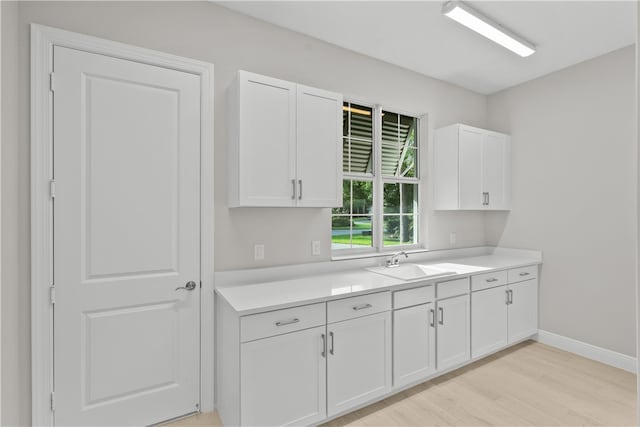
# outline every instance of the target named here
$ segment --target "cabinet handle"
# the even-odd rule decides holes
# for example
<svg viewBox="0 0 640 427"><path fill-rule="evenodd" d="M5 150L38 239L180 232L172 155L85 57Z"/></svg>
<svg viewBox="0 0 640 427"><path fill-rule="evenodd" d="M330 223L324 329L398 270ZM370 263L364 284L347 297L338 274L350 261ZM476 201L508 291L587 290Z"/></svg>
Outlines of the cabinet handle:
<svg viewBox="0 0 640 427"><path fill-rule="evenodd" d="M498 279L496 278L488 278L490 279L486 279L486 282L490 283L498 281Z"/></svg>
<svg viewBox="0 0 640 427"><path fill-rule="evenodd" d="M489 192L485 193L487 194L487 201L486 205L489 206L490 204L490 194Z"/></svg>
<svg viewBox="0 0 640 427"><path fill-rule="evenodd" d="M435 311L434 309L430 309L430 325L431 327L435 327Z"/></svg>
<svg viewBox="0 0 640 427"><path fill-rule="evenodd" d="M300 180L302 179L298 180L299 186L299 192L298 199L301 200L303 196L302 195L302 180Z"/></svg>
<svg viewBox="0 0 640 427"><path fill-rule="evenodd" d="M486 192L481 193L483 194L483 206L489 205L488 204L488 193Z"/></svg>
<svg viewBox="0 0 640 427"><path fill-rule="evenodd" d="M513 304L513 290L508 290L509 294L509 304Z"/></svg>
<svg viewBox="0 0 640 427"><path fill-rule="evenodd" d="M291 199L294 200L295 200L296 194L296 183L295 179L293 179L291 180L292 186L292 194Z"/></svg>
<svg viewBox="0 0 640 427"><path fill-rule="evenodd" d="M322 346L321 356L324 358L326 357L326 338L325 334L321 334Z"/></svg>
<svg viewBox="0 0 640 427"><path fill-rule="evenodd" d="M283 321L279 321L275 322L275 325L278 327L284 326L297 323L300 322L300 319L296 318L294 318L289 320Z"/></svg>
<svg viewBox="0 0 640 427"><path fill-rule="evenodd" d="M510 303L510 299L509 290L505 290L506 300L506 305L509 305Z"/></svg>
<svg viewBox="0 0 640 427"><path fill-rule="evenodd" d="M520 275L519 276L523 277L528 275L531 273L527 272L522 272L518 274Z"/></svg>
<svg viewBox="0 0 640 427"><path fill-rule="evenodd" d="M334 334L335 333L331 332L329 334L331 342L331 346L329 352L332 355L334 355Z"/></svg>
<svg viewBox="0 0 640 427"><path fill-rule="evenodd" d="M445 324L444 323L444 314L443 316L444 311L442 307L440 307L438 308L439 312L439 318L440 316L438 323L441 325Z"/></svg>
<svg viewBox="0 0 640 427"><path fill-rule="evenodd" d="M363 304L355 306L354 306L351 308L355 311L358 311L363 309L367 309L372 307L372 305L367 303L368 304Z"/></svg>

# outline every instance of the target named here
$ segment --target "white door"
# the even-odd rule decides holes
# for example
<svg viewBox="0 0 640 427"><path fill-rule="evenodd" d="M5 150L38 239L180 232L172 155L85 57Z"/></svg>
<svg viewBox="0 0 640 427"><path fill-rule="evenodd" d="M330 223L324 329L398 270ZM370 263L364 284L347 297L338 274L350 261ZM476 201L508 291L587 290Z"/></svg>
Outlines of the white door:
<svg viewBox="0 0 640 427"><path fill-rule="evenodd" d="M326 417L326 378L325 327L323 326L241 344L241 424L248 426L260 426L305 425L317 423Z"/></svg>
<svg viewBox="0 0 640 427"><path fill-rule="evenodd" d="M459 175L459 205L460 209L484 209L483 187L482 170L483 170L482 159L483 144L484 134L477 130L460 127L459 132L459 163L458 167Z"/></svg>
<svg viewBox="0 0 640 427"><path fill-rule="evenodd" d="M199 403L199 320L200 290L175 290L191 281L199 284L200 258L200 188L200 83L197 75L61 47L55 47L54 138L56 194L54 201L54 278L57 297L54 309L54 357L55 425L146 425L196 411Z"/></svg>
<svg viewBox="0 0 640 427"><path fill-rule="evenodd" d="M342 206L342 111L343 97L338 94L300 85L297 85L297 155L298 205L304 207L335 207Z"/></svg>
<svg viewBox="0 0 640 427"><path fill-rule="evenodd" d="M537 279L533 279L512 284L507 287L511 292L511 302L508 308L508 337L510 343L526 338L538 332L538 302Z"/></svg>
<svg viewBox="0 0 640 427"><path fill-rule="evenodd" d="M437 322L437 370L443 370L455 366L470 359L470 318L469 295L464 295L439 301L436 306Z"/></svg>
<svg viewBox="0 0 640 427"><path fill-rule="evenodd" d="M486 209L501 209L505 207L505 175L504 171L505 163L506 137L502 135L487 133L484 138L482 157L483 173L483 192L487 192L487 202Z"/></svg>
<svg viewBox="0 0 640 427"><path fill-rule="evenodd" d="M471 316L472 340L471 349L473 358L482 356L507 345L507 308L508 296L506 286L499 286L499 287L473 292L471 295Z"/></svg>
<svg viewBox="0 0 640 427"><path fill-rule="evenodd" d="M397 310L393 311L393 382L395 388L425 378L435 371L435 308L433 303L430 303Z"/></svg>
<svg viewBox="0 0 640 427"><path fill-rule="evenodd" d="M296 198L294 188L297 184L296 173L296 84L281 80L246 72L240 72L240 88L239 137L241 141L239 157L243 163L242 170L247 172L240 174L240 205L283 207L296 206Z"/></svg>
<svg viewBox="0 0 640 427"><path fill-rule="evenodd" d="M387 393L391 386L391 317L389 312L385 312L328 325L327 395L328 403L328 417Z"/></svg>

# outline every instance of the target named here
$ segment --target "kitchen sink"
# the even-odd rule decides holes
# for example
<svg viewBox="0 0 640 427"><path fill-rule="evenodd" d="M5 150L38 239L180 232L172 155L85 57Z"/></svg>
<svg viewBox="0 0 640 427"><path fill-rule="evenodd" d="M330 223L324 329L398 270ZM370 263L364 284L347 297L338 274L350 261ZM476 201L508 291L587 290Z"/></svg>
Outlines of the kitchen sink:
<svg viewBox="0 0 640 427"><path fill-rule="evenodd" d="M427 266L418 264L407 263L392 267L378 267L366 268L369 271L394 278L407 281L412 280L432 278L456 274L456 271L449 271L432 266Z"/></svg>

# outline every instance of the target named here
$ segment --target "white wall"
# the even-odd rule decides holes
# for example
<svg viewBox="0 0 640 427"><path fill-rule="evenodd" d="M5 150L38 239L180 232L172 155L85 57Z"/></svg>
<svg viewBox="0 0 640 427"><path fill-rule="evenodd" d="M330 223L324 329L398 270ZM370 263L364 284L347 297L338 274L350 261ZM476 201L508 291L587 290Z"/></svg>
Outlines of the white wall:
<svg viewBox="0 0 640 427"><path fill-rule="evenodd" d="M226 201L226 126L225 91L239 68L369 99L387 106L420 113L430 113L430 124L433 128L460 121L480 127L485 125L486 97L236 13L207 2L107 2L22 2L18 4L3 1L3 63L12 65L3 69L2 206L2 340L3 346L2 425L26 425L30 423L29 196L29 33L28 24L34 22L211 62L215 64L215 132L216 270L328 260L330 240L330 209L228 209ZM481 213L429 213L429 245L433 249L448 247L449 231L457 231L457 247L485 245L484 219ZM265 243L266 260L258 264L253 261L253 243ZM310 257L311 239L322 241L323 254L319 257Z"/></svg>
<svg viewBox="0 0 640 427"><path fill-rule="evenodd" d="M488 100L488 126L513 134L513 211L509 214L489 214L486 218L487 243L510 247L542 249L544 259L540 289L540 329L632 356L636 354L635 311L636 238L637 220L636 204L635 81L635 48L631 46L490 96Z"/></svg>

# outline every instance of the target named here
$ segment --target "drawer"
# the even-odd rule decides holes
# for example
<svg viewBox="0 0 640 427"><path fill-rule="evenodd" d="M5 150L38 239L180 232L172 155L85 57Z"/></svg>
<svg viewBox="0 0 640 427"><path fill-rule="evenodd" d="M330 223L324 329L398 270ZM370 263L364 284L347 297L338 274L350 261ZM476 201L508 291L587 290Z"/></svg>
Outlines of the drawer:
<svg viewBox="0 0 640 427"><path fill-rule="evenodd" d="M326 319L325 302L316 304L301 306L241 317L240 320L240 329L241 341L245 342L318 326L325 325Z"/></svg>
<svg viewBox="0 0 640 427"><path fill-rule="evenodd" d="M417 288L408 289L394 292L393 295L393 308L396 309L432 302L435 298L435 286L430 285L428 286L424 286Z"/></svg>
<svg viewBox="0 0 640 427"><path fill-rule="evenodd" d="M390 310L391 308L391 293L387 291L331 301L327 302L327 323L332 323Z"/></svg>
<svg viewBox="0 0 640 427"><path fill-rule="evenodd" d="M464 278L443 282L437 283L437 298L442 299L464 294L469 293L469 278Z"/></svg>
<svg viewBox="0 0 640 427"><path fill-rule="evenodd" d="M507 284L507 271L506 270L502 271L498 271L471 276L471 287L472 291L476 291L495 287Z"/></svg>
<svg viewBox="0 0 640 427"><path fill-rule="evenodd" d="M510 269L508 272L508 282L513 283L537 278L538 269L538 265L529 266L518 268Z"/></svg>

